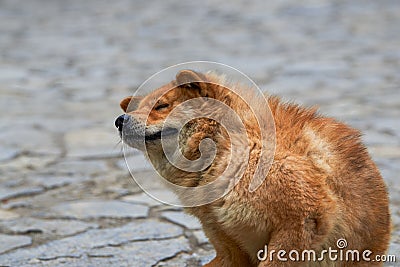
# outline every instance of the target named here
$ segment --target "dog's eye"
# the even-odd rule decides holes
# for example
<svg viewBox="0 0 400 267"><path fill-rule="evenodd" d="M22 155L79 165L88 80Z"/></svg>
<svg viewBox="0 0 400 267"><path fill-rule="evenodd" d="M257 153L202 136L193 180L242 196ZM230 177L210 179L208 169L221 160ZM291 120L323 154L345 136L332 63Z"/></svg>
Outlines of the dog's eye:
<svg viewBox="0 0 400 267"><path fill-rule="evenodd" d="M155 107L155 110L159 111L160 110L168 107L170 105L166 103L162 104L161 104Z"/></svg>

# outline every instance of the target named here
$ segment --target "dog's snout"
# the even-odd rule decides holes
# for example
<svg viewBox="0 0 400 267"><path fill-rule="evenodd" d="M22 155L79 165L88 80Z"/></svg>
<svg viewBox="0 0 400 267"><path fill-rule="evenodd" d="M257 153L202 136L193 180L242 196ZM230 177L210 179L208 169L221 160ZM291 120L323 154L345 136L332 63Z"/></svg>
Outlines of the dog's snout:
<svg viewBox="0 0 400 267"><path fill-rule="evenodd" d="M123 126L124 122L125 122L129 119L129 115L125 114L118 116L117 119L115 121L115 126L119 129L117 130L122 131Z"/></svg>

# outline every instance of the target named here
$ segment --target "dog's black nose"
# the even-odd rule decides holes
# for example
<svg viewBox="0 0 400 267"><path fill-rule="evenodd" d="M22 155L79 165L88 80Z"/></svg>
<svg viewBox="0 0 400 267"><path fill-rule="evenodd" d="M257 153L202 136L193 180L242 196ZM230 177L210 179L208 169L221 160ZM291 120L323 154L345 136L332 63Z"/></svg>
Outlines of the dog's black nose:
<svg viewBox="0 0 400 267"><path fill-rule="evenodd" d="M129 115L124 114L117 117L117 119L115 121L115 126L119 129L117 130L122 131L123 125L125 120L126 122L129 118Z"/></svg>

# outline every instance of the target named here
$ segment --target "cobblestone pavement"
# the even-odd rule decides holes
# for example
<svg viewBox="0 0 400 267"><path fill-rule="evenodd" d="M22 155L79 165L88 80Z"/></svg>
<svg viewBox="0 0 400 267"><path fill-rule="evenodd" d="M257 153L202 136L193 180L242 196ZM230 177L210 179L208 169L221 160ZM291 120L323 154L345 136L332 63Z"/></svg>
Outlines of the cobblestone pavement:
<svg viewBox="0 0 400 267"><path fill-rule="evenodd" d="M381 170L389 188L394 227L390 253L400 258L400 122L400 2L396 0L319 1L315 0L289 1L190 1L111 1L99 0L44 1L0 0L0 201L0 266L199 266L212 258L214 253L196 220L183 214L181 209L161 204L147 197L133 181L129 175L122 156L119 138L112 122L120 113L119 100L128 95L149 76L167 66L190 60L210 60L228 64L246 73L264 89L300 103L320 106L322 113L338 118L364 131L364 139ZM399 262L386 265L399 266Z"/></svg>

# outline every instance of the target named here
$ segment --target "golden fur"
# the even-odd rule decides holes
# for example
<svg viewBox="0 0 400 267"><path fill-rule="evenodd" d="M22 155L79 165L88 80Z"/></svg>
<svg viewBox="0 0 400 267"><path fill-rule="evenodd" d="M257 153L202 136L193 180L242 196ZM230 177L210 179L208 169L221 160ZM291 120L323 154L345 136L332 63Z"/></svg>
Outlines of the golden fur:
<svg viewBox="0 0 400 267"><path fill-rule="evenodd" d="M187 208L187 212L199 218L205 232L216 251L216 258L206 265L207 267L237 266L381 266L381 263L373 262L307 262L302 265L298 262L282 262L257 259L257 252L268 244L268 251L284 249L288 252L293 249L300 251L312 249L320 251L329 247L336 248L336 241L344 237L348 243L347 249L370 250L376 255L385 254L390 236L390 220L387 190L379 172L361 141L359 132L338 121L318 115L315 109L308 109L292 104L282 103L278 97L266 96L275 123L276 145L274 159L265 181L255 192L249 192L248 187L255 169L261 147L260 132L256 119L251 111L263 113L268 107L247 105L239 96L226 88L218 85L222 78L213 74L203 74L187 70L177 74L177 79L146 96L133 98L129 97L121 101L121 108L148 131L155 131L160 128L169 112L182 102L195 97L210 97L223 102L237 112L243 120L248 134L247 143L250 148L249 164L242 178L227 195L211 203L197 207ZM197 173L189 173L170 166L157 142L145 143L149 158L164 177L176 184L191 187L203 185L215 180L226 167L225 159L230 148L230 139L225 130L209 119L197 119L184 128L180 134L180 148L185 157L192 160L199 157L198 145L203 138L211 138L217 143L217 156L213 163L205 170ZM123 140L129 145L143 149L128 140ZM156 110L155 106L165 105ZM247 92L245 88L240 93Z"/></svg>

